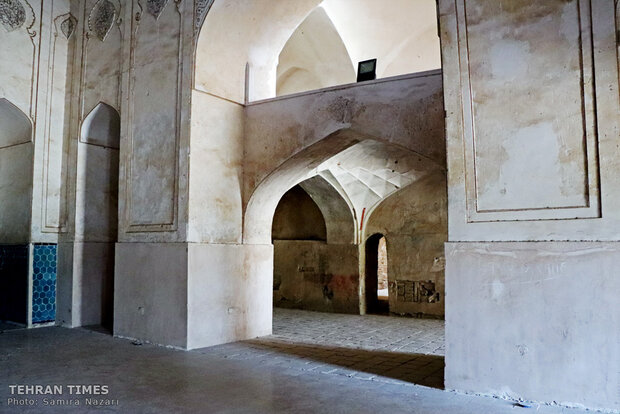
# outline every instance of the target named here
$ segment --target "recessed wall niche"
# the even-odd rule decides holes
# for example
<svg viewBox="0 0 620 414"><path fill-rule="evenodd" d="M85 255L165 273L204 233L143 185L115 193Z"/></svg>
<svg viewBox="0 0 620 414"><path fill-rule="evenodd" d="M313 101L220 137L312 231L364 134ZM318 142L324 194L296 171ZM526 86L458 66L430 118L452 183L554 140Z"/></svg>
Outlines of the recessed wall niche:
<svg viewBox="0 0 620 414"><path fill-rule="evenodd" d="M24 143L31 141L32 131L32 126L28 117L18 108L5 98L0 98L0 125L3 125L0 129L0 148L7 147Z"/></svg>
<svg viewBox="0 0 620 414"><path fill-rule="evenodd" d="M81 138L81 142L100 146L119 149L120 140L120 117L117 111L112 107L100 101L84 120L82 128Z"/></svg>

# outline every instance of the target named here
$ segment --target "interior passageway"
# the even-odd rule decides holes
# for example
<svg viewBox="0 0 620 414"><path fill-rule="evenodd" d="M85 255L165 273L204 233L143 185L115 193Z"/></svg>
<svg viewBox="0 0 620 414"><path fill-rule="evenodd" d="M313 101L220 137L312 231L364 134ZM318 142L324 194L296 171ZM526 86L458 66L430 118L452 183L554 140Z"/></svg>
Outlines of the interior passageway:
<svg viewBox="0 0 620 414"><path fill-rule="evenodd" d="M365 379L385 383L401 382L443 389L444 385L444 320L436 320L369 315L361 316L274 308L274 322L273 335L246 342L254 346L253 350L243 354L245 358L259 357L264 350L277 359L290 356L306 361L299 367L305 374L317 370L326 374Z"/></svg>

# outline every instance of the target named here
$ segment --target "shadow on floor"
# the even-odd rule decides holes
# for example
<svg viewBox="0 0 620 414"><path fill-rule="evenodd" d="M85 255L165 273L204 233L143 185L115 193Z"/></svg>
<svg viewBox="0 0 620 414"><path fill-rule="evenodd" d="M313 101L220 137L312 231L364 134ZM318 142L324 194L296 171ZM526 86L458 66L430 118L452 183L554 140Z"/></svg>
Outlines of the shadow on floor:
<svg viewBox="0 0 620 414"><path fill-rule="evenodd" d="M1 321L0 322L0 333L11 330L21 329L25 329L27 327L24 325L20 324L11 322Z"/></svg>
<svg viewBox="0 0 620 414"><path fill-rule="evenodd" d="M263 350L295 356L302 359L306 358L317 362L342 367L334 370L336 374L360 377L367 379L379 376L439 389L444 389L444 357L435 355L413 354L376 350L368 350L329 346L313 344L296 343L268 338L259 338L254 340L243 341ZM362 373L370 375L360 375Z"/></svg>

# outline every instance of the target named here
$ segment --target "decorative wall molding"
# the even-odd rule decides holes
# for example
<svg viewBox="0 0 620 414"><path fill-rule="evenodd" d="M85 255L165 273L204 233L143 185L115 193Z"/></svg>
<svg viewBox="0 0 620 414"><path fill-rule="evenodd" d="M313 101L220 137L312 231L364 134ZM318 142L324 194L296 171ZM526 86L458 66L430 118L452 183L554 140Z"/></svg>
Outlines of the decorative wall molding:
<svg viewBox="0 0 620 414"><path fill-rule="evenodd" d="M65 138L68 134L68 130L65 126L67 106L67 98L66 79L71 77L71 71L68 59L74 43L71 38L78 20L69 13L60 14L54 17L55 9L53 2L50 12L50 45L44 90L45 94L45 112L43 122L43 139L44 145L42 178L41 233L56 233L65 231L67 217L65 207L66 194L62 194L63 183L67 178L66 168L63 168Z"/></svg>
<svg viewBox="0 0 620 414"><path fill-rule="evenodd" d="M61 19L60 28L61 31L67 40L70 38L74 32L77 24L77 20L74 16L69 13L58 17Z"/></svg>
<svg viewBox="0 0 620 414"><path fill-rule="evenodd" d="M94 6L91 11L88 21L89 30L96 35L99 40L104 41L111 29L118 15L118 11L114 4L109 0L99 0Z"/></svg>
<svg viewBox="0 0 620 414"><path fill-rule="evenodd" d="M465 174L468 222L590 218L601 217L596 104L595 72L606 68L597 68L593 48L591 0L576 0L561 3L562 7L576 7L574 13L579 32L573 40L572 32L560 41L576 41L564 53L578 53L570 58L579 63L579 79L570 78L571 74L550 75L550 82L566 82L578 89L570 92L580 97L580 102L563 102L564 106L579 105L574 111L582 116L579 121L566 112L564 121L557 119L557 107L539 102L537 108L549 108L549 113L536 114L542 125L559 122L557 129L565 128L565 124L574 120L575 127L568 133L563 129L564 135L556 131L531 132L532 137L538 135L541 140L517 139L529 128L520 124L523 115L515 122L490 131L483 115L478 119L478 112L492 111L495 95L488 99L483 87L476 89L481 85L480 76L487 84L498 78L484 78L484 71L491 71L492 53L484 42L484 36L470 37L470 18L477 18L478 31L483 33L485 7L496 7L493 2L475 2L456 0L458 47L461 72L461 104L463 120L463 136L465 147ZM556 155L541 143L543 136L555 146L555 137L564 147L557 150L559 161L563 157L573 157L568 168L561 165L551 183L524 183L522 177L502 173L502 169L512 155L507 149L511 145L541 145L521 152L533 151L543 155L542 160L552 159ZM536 41L534 34L522 28L527 24L538 27L548 23L530 21L525 23L506 11L503 19L515 19L515 29L510 34L519 33L505 42L512 41L519 53L524 50L526 72L514 71L510 82L498 83L492 95L513 94L520 100L529 90L519 89L522 84L520 76L525 78L541 67L540 55L530 51L527 46ZM539 192L528 198L528 190L539 185L547 185L555 190L557 183L569 185L565 199ZM512 192L508 202L503 202L502 195L516 189L522 190L524 194ZM543 175L551 171L548 163L540 166ZM541 7L557 7L545 2ZM490 186L505 187L501 192ZM540 100L540 94L531 98ZM509 131L513 125L516 131ZM557 193L565 191L562 187ZM469 14L468 6L473 9Z"/></svg>
<svg viewBox="0 0 620 414"><path fill-rule="evenodd" d="M118 0L108 1L114 5L116 18L102 41L91 23L91 17L102 0L96 0L90 11L87 5L84 10L84 19L89 22L84 27L82 37L81 50L79 99L79 122L80 128L84 119L99 101L105 101L117 111L120 111L122 64L122 53L124 38L122 27L122 5ZM108 77L115 78L116 87L113 96L101 96L101 92L92 90L95 82L102 86L109 84L112 80ZM97 62L106 61L105 71L98 67ZM115 36L110 36L114 30L118 32L118 43L114 43ZM118 62L111 54L118 53ZM91 62L91 53L94 53L95 60ZM100 59L102 53L106 54L104 60ZM97 38L93 43L92 38Z"/></svg>
<svg viewBox="0 0 620 414"><path fill-rule="evenodd" d="M0 22L6 30L10 32L19 28L26 22L26 9L20 0L0 0Z"/></svg>
<svg viewBox="0 0 620 414"><path fill-rule="evenodd" d="M166 6L169 1L170 0L147 0L146 3L147 8L147 12L151 14L157 20Z"/></svg>
<svg viewBox="0 0 620 414"><path fill-rule="evenodd" d="M160 18L150 22L143 18L144 8L140 0L135 0L134 5L129 72L128 119L123 121L127 127L127 160L125 182L125 205L123 223L124 231L128 233L173 232L178 229L179 177L179 158L182 82L184 68L183 59L183 33L185 32L182 8L184 3L182 0L175 0L176 11L174 20L169 13L160 14ZM148 86L139 84L145 76L149 78L148 72L154 70L155 62L136 62L141 53L140 59L148 61L148 51L153 45L154 38L145 37L145 32L152 29L153 25L160 25L166 28L166 37L175 39L174 64L176 68L174 76L175 81L172 85L167 82L157 86L157 93L165 93L165 97L174 97L168 106L159 98L149 97L149 92L140 88ZM138 115L143 118L146 110L139 107L152 111L149 115L148 128L158 123L166 128L170 125L162 119L170 114L173 125L173 134L153 129L156 136L145 137L146 124L137 120ZM165 66L163 60L172 59L172 54L161 57L156 66ZM154 181L153 175L160 173L163 178L158 182ZM155 209L150 198L156 199L158 204ZM167 165L152 165L159 162L154 157ZM172 75L161 71L162 76Z"/></svg>
<svg viewBox="0 0 620 414"><path fill-rule="evenodd" d="M214 0L195 0L195 4L194 8L195 12L194 17L194 27L195 37L197 38L203 24L210 9L213 4Z"/></svg>
<svg viewBox="0 0 620 414"><path fill-rule="evenodd" d="M39 35L40 29L35 28L35 23L40 22L40 16L42 12L41 0L35 0L38 9L37 13L28 0L0 0L0 35L3 40L6 35L8 43L4 43L1 54L7 53L6 60L11 60L13 64L5 75L14 80L0 85L0 96L9 100L29 116L33 123L36 124L36 92L38 76L39 52L41 39ZM32 48L30 56L26 61L24 52L29 45L22 41L23 36L27 37ZM13 60L19 58L19 65ZM11 56L14 50L17 56Z"/></svg>
<svg viewBox="0 0 620 414"><path fill-rule="evenodd" d="M30 120L27 115L11 102L4 98L0 98L0 124L3 128L0 128L0 149L6 148L32 142L32 125Z"/></svg>

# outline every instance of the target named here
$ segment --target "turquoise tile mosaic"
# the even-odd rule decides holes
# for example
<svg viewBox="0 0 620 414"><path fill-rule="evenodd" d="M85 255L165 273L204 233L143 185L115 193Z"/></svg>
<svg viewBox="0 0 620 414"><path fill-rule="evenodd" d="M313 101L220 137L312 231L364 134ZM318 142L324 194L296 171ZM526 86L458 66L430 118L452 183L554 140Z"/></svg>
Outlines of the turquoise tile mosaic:
<svg viewBox="0 0 620 414"><path fill-rule="evenodd" d="M35 244L33 247L33 285L32 308L32 323L39 323L53 321L55 320L56 301L57 249L57 245L41 244Z"/></svg>

